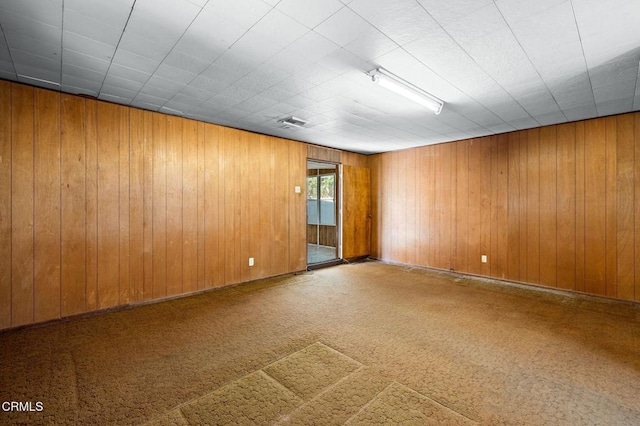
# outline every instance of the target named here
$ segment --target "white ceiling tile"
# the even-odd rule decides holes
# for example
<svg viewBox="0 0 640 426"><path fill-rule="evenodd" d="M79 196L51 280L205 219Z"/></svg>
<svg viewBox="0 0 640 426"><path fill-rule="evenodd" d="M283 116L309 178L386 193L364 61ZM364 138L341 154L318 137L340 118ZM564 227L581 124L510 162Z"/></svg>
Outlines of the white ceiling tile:
<svg viewBox="0 0 640 426"><path fill-rule="evenodd" d="M16 73L19 81L38 86L51 88L55 90L59 90L59 87L54 85L49 84L46 82L60 83L61 75L59 70L30 65L22 63L18 63L14 62Z"/></svg>
<svg viewBox="0 0 640 426"><path fill-rule="evenodd" d="M156 59L156 60L130 52L124 49L118 49L115 54L112 62L115 64L148 74L152 74L158 67L161 63L161 61Z"/></svg>
<svg viewBox="0 0 640 426"><path fill-rule="evenodd" d="M175 67L162 63L153 75L178 83L183 84L189 84L197 75L197 74Z"/></svg>
<svg viewBox="0 0 640 426"><path fill-rule="evenodd" d="M105 80L105 84L102 85L100 93L121 98L126 99L132 100L137 94L139 90L129 90L124 88L120 86L115 86L107 84Z"/></svg>
<svg viewBox="0 0 640 426"><path fill-rule="evenodd" d="M158 89L165 91L172 94L172 96L176 94L182 90L187 86L186 83L181 82L164 78L157 75L152 75L146 83L142 90L143 92L145 88Z"/></svg>
<svg viewBox="0 0 640 426"><path fill-rule="evenodd" d="M77 52L66 48L63 52L63 64L68 64L88 69L99 72L106 73L109 67L110 62L106 60Z"/></svg>
<svg viewBox="0 0 640 426"><path fill-rule="evenodd" d="M41 68L44 70L55 71L60 72L61 68L61 63L59 59L55 60L50 59L45 57L34 55L27 52L12 49L11 53L13 60L16 65L23 65L33 67Z"/></svg>
<svg viewBox="0 0 640 426"><path fill-rule="evenodd" d="M125 24L131 12L135 0L112 0L108 1L98 0L64 0L64 5L65 11L72 10L86 16L99 20L105 24L118 28L122 28Z"/></svg>
<svg viewBox="0 0 640 426"><path fill-rule="evenodd" d="M271 6L260 0L236 0L232 1L224 0L210 0L205 7L206 11L218 16L222 19L232 22L236 25L248 29L261 19L266 14L271 10Z"/></svg>
<svg viewBox="0 0 640 426"><path fill-rule="evenodd" d="M89 81L97 83L101 85L104 79L106 72L98 72L84 68L68 64L63 64L62 69L63 75L70 77L80 78Z"/></svg>
<svg viewBox="0 0 640 426"><path fill-rule="evenodd" d="M157 26L164 29L168 32L182 32L190 24L202 8L186 0L136 0L133 11L129 20L129 25L135 19L142 17L146 20L156 22Z"/></svg>
<svg viewBox="0 0 640 426"><path fill-rule="evenodd" d="M309 31L306 27L274 8L251 28L250 32L254 32L267 40L282 46L290 44Z"/></svg>
<svg viewBox="0 0 640 426"><path fill-rule="evenodd" d="M303 56L308 59L315 62L323 57L340 49L341 47L321 35L313 31L309 31L287 47L289 49L295 52L297 56Z"/></svg>
<svg viewBox="0 0 640 426"><path fill-rule="evenodd" d="M63 48L72 50L106 60L111 60L115 51L114 47L89 38L84 37L80 35L64 31L63 34Z"/></svg>
<svg viewBox="0 0 640 426"><path fill-rule="evenodd" d="M115 76L113 73L109 73L105 78L104 83L104 87L109 86L136 93L144 86L144 82L135 81Z"/></svg>
<svg viewBox="0 0 640 426"><path fill-rule="evenodd" d="M159 62L163 61L170 51L170 47L153 42L151 39L144 38L129 32L125 32L123 35L119 45L119 48Z"/></svg>
<svg viewBox="0 0 640 426"><path fill-rule="evenodd" d="M398 48L398 44L394 42L389 38L376 29L373 29L344 46L344 49L352 53L366 61L373 61L377 58Z"/></svg>
<svg viewBox="0 0 640 426"><path fill-rule="evenodd" d="M434 0L417 0L427 11L432 17L442 25L444 25L472 13L481 8L493 2L493 0L450 0L446 1Z"/></svg>
<svg viewBox="0 0 640 426"><path fill-rule="evenodd" d="M246 55L239 54L231 50L227 50L224 54L220 56L210 68L217 67L223 68L231 74L235 80L234 81L249 73L262 63L260 61ZM208 69L203 72L203 74L213 78Z"/></svg>
<svg viewBox="0 0 640 426"><path fill-rule="evenodd" d="M49 1L51 0L21 0L17 1L4 1L0 2L0 10L2 15L8 12L14 13L42 23L61 28L62 24L62 15L61 0Z"/></svg>
<svg viewBox="0 0 640 426"><path fill-rule="evenodd" d="M228 84L212 79L203 75L199 75L190 83L188 87L192 87L198 90L202 90L214 93L218 93L228 86Z"/></svg>
<svg viewBox="0 0 640 426"><path fill-rule="evenodd" d="M107 25L100 20L86 16L72 10L65 10L64 19L64 30L77 34L81 34L85 37L90 38L111 46L117 46L122 34L122 28Z"/></svg>
<svg viewBox="0 0 640 426"><path fill-rule="evenodd" d="M109 69L108 76L118 77L123 79L135 81L140 83L144 83L148 80L151 75L148 73L143 72L116 64L112 64Z"/></svg>
<svg viewBox="0 0 640 426"><path fill-rule="evenodd" d="M348 7L357 13L392 40L400 45L407 43L422 37L427 33L433 30L439 29L440 25L414 0L397 0L393 1L383 0L354 0Z"/></svg>
<svg viewBox="0 0 640 426"><path fill-rule="evenodd" d="M283 12L294 19L310 28L313 28L331 16L344 6L339 0L309 0L302 2L298 0L282 0L277 5L277 9Z"/></svg>
<svg viewBox="0 0 640 426"><path fill-rule="evenodd" d="M61 25L51 25L5 10L0 9L0 25L3 31L9 31L24 35L41 41L48 42L59 41L61 38Z"/></svg>
<svg viewBox="0 0 640 426"><path fill-rule="evenodd" d="M637 49L640 44L640 32L637 27L640 19L640 2L633 0L573 0L572 3L587 63L589 68L594 67Z"/></svg>
<svg viewBox="0 0 640 426"><path fill-rule="evenodd" d="M292 74L299 70L304 68L312 63L313 61L303 56L289 48L285 48L272 57L265 65L271 66L279 70L289 74Z"/></svg>
<svg viewBox="0 0 640 426"><path fill-rule="evenodd" d="M188 28L190 21L185 23L167 20L159 21L153 19L134 9L134 11L127 24L125 34L130 36L134 35L142 39L145 39L169 48L173 47Z"/></svg>
<svg viewBox="0 0 640 426"><path fill-rule="evenodd" d="M61 48L59 41L52 43L37 40L25 35L11 31L3 31L8 44L13 49L20 50L31 54L48 58L52 60L60 60Z"/></svg>
<svg viewBox="0 0 640 426"><path fill-rule="evenodd" d="M471 13L444 26L444 28L451 37L458 43L464 46L467 43L472 42L477 39L493 32L508 29L507 25L500 12L494 4L490 4Z"/></svg>
<svg viewBox="0 0 640 426"><path fill-rule="evenodd" d="M495 3L506 20L511 24L515 24L520 20L537 14L543 11L556 6L569 0L538 0L534 1L526 0L496 0Z"/></svg>
<svg viewBox="0 0 640 426"><path fill-rule="evenodd" d="M247 100L236 105L234 108L247 113L255 113L269 107L277 102L271 99L260 96L255 96Z"/></svg>
<svg viewBox="0 0 640 426"><path fill-rule="evenodd" d="M252 29L243 35L228 51L239 58L244 58L246 63L256 64L255 65L263 63L267 61L282 49L283 45L273 42L272 40L266 39L259 33Z"/></svg>
<svg viewBox="0 0 640 426"><path fill-rule="evenodd" d="M195 74L199 74L207 68L212 62L206 62L197 57L182 52L174 49L168 54L163 63Z"/></svg>
<svg viewBox="0 0 640 426"><path fill-rule="evenodd" d="M265 90L260 93L260 96L271 99L277 102L281 102L292 97L297 93L290 91L285 88L280 87L276 86L272 86Z"/></svg>
<svg viewBox="0 0 640 426"><path fill-rule="evenodd" d="M64 72L63 71L62 80L62 85L65 85L79 88L83 88L90 91L98 93L102 85L102 80L92 79L94 78L85 79L77 75L70 75ZM78 73L75 70L74 73Z"/></svg>
<svg viewBox="0 0 640 426"><path fill-rule="evenodd" d="M224 85L225 87L233 83L242 77L244 74L235 73L233 69L224 68L214 63L202 72L201 76L205 77L210 79L218 84Z"/></svg>
<svg viewBox="0 0 640 426"><path fill-rule="evenodd" d="M357 39L366 33L371 31L372 27L364 19L348 8L343 8L315 28L316 32L342 47Z"/></svg>

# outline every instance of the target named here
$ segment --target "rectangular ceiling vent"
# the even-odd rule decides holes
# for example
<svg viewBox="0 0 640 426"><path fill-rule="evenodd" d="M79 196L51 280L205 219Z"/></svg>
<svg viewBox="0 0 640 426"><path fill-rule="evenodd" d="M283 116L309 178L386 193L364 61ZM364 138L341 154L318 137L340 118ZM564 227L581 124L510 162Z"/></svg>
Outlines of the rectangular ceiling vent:
<svg viewBox="0 0 640 426"><path fill-rule="evenodd" d="M290 128L301 128L305 126L308 122L299 118L291 116L277 121L282 124L284 125L282 127L287 129Z"/></svg>

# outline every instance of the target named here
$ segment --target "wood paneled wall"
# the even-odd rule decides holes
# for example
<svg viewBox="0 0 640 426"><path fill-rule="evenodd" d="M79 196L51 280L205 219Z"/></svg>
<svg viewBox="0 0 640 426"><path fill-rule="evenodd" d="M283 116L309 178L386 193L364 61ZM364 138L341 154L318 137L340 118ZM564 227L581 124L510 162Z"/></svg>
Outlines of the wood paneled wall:
<svg viewBox="0 0 640 426"><path fill-rule="evenodd" d="M280 139L0 81L0 329L28 324L133 303L152 300L306 269L306 216L305 185L307 144ZM296 184L304 189L300 195L293 192ZM248 257L255 257L255 266L248 267Z"/></svg>
<svg viewBox="0 0 640 426"><path fill-rule="evenodd" d="M640 301L640 150L640 149L640 112L552 126L371 156L373 211L372 255L384 260L456 271L628 300ZM488 256L488 263L480 263L483 254Z"/></svg>

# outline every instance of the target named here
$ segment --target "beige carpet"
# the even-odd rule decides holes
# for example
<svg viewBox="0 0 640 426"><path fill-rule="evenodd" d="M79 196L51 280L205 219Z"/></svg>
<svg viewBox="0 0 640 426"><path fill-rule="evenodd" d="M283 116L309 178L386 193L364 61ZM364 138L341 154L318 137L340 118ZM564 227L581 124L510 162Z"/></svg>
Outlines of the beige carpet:
<svg viewBox="0 0 640 426"><path fill-rule="evenodd" d="M0 400L5 401L43 401L44 412L0 412L0 424L77 424L222 425L289 424L302 425L549 424L584 425L597 424L638 425L640 416L640 306L579 296L566 296L411 268L366 262L248 284L187 298L35 328L0 333Z"/></svg>

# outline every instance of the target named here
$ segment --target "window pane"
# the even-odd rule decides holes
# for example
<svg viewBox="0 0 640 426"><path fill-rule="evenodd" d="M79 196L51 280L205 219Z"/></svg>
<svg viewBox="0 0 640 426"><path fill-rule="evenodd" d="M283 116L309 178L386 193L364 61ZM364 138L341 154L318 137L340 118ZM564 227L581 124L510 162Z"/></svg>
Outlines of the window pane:
<svg viewBox="0 0 640 426"><path fill-rule="evenodd" d="M310 199L317 199L318 197L318 185L317 176L312 176L314 177L307 177L307 198Z"/></svg>

